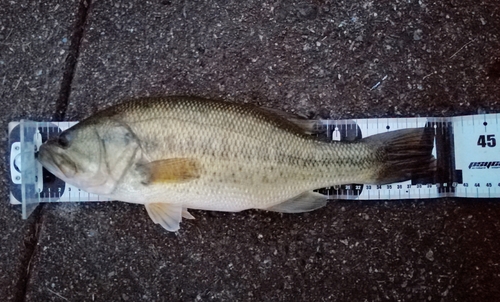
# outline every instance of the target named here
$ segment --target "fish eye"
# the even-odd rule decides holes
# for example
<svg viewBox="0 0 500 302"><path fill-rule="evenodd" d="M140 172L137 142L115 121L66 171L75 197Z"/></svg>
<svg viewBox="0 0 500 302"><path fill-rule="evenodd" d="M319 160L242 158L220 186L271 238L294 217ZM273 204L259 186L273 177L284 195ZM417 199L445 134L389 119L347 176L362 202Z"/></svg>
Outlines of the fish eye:
<svg viewBox="0 0 500 302"><path fill-rule="evenodd" d="M71 138L71 136L68 132L64 132L60 134L57 140L57 142L60 147L65 148L69 147L70 142Z"/></svg>

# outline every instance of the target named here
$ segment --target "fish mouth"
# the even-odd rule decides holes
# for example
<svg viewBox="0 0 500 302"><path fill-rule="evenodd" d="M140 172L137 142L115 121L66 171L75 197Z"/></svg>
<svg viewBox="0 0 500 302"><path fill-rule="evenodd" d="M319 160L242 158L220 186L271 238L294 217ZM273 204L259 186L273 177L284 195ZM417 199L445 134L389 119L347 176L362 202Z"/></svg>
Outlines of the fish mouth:
<svg viewBox="0 0 500 302"><path fill-rule="evenodd" d="M37 154L37 159L46 169L57 177L64 180L70 178L74 177L77 171L77 168L74 162L68 156L64 154L62 149L58 147L46 144L43 144Z"/></svg>

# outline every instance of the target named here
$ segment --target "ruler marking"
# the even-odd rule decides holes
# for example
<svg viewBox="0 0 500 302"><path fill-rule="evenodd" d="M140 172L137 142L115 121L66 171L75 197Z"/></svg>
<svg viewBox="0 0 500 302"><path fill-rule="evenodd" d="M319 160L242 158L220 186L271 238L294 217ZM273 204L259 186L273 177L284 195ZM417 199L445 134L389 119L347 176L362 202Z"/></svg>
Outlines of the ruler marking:
<svg viewBox="0 0 500 302"><path fill-rule="evenodd" d="M348 125L347 120L344 120L344 122L345 128L344 126L345 130L345 136L347 139L348 135Z"/></svg>
<svg viewBox="0 0 500 302"><path fill-rule="evenodd" d="M357 119L354 119L355 129L355 133L356 131L355 137L358 137L359 135L360 128L359 130Z"/></svg>
<svg viewBox="0 0 500 302"><path fill-rule="evenodd" d="M340 188L335 189L335 195L332 188L324 190L328 198L345 199L359 199L374 200L378 199L415 198L456 197L483 198L500 197L500 184L497 180L500 170L472 170L468 167L470 162L478 162L492 160L491 156L498 154L493 152L483 153L474 151L482 148L476 147L477 135L483 135L483 127L485 133L500 136L500 127L499 114L482 114L478 115L445 118L441 117L433 118L417 118L413 117L395 118L342 120L337 121L329 120L322 120L321 124L325 125L330 139L336 127L339 131L341 126L345 126L345 136L355 134L363 137L400 129L424 126L430 122L435 126L435 131L439 135L448 138L446 144L452 144L450 155L455 161L450 170L451 178L442 179L438 180L438 185L433 184L427 190L410 184L407 191L403 192L398 187L388 188L384 185L373 194L375 188L367 188L351 190ZM77 188L66 183L60 187L43 184L45 188L37 192L41 201L51 202L64 201L102 201L106 199L79 189L77 194ZM46 139L53 137L58 133L76 124L72 122L54 122L50 123L36 122L37 132ZM463 182L471 184L480 183L482 187L476 187L476 192L468 193L468 188L462 186ZM463 171L463 177L457 176L456 171ZM398 194L392 194L394 189L398 189ZM465 147L467 151L458 152ZM437 127L441 127L441 131L437 132ZM490 158L484 156L489 154Z"/></svg>
<svg viewBox="0 0 500 302"><path fill-rule="evenodd" d="M485 127L485 132L487 132L487 126L488 124L486 114L483 115L484 120L483 124Z"/></svg>

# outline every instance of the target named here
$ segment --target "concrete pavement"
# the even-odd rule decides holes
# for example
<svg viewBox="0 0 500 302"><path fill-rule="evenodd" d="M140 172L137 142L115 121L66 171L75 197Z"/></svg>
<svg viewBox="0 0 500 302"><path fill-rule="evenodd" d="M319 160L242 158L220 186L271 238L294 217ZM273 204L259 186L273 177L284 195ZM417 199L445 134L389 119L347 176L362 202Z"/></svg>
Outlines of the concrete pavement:
<svg viewBox="0 0 500 302"><path fill-rule="evenodd" d="M342 118L461 115L482 112L500 112L500 11L495 0L430 2L424 1L243 1L90 1L56 2L4 1L0 6L0 94L2 104L0 126L7 130L7 122L21 118L79 120L102 108L130 98L152 95L192 95L253 103L318 118ZM143 206L115 202L42 205L27 221L21 220L18 208L8 205L8 181L6 149L2 148L2 206L0 210L0 255L0 299L10 301L285 301L296 300L319 301L494 301L500 299L500 219L499 200L442 199L438 200L361 202L333 201L325 208L308 214L292 215L254 211L231 213L192 211L197 220L182 223L180 232L172 235L151 222ZM7 145L5 129L0 139Z"/></svg>

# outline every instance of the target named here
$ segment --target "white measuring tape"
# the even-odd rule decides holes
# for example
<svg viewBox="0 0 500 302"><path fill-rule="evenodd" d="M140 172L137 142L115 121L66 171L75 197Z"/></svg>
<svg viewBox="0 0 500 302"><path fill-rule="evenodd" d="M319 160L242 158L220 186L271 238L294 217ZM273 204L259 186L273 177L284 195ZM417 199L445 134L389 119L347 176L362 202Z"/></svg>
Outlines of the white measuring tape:
<svg viewBox="0 0 500 302"><path fill-rule="evenodd" d="M388 199L415 199L449 197L480 198L489 198L500 197L500 140L500 114L483 114L478 115L438 118L390 118L343 120L319 120L318 125L325 129L322 139L337 141L351 141L384 132L407 128L430 127L435 129L435 144L433 153L437 160L437 170L433 176L423 179L414 179L399 183L379 185L365 184L348 184L317 190L331 199L383 200ZM25 220L40 202L67 202L106 201L107 199L86 192L64 182L45 170L35 158L35 153L44 141L77 123L78 122L36 122L23 120L9 123L11 188L10 200L12 204L21 204L23 217Z"/></svg>

